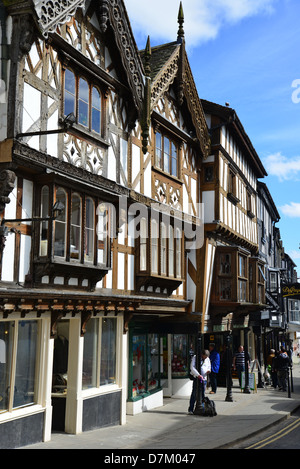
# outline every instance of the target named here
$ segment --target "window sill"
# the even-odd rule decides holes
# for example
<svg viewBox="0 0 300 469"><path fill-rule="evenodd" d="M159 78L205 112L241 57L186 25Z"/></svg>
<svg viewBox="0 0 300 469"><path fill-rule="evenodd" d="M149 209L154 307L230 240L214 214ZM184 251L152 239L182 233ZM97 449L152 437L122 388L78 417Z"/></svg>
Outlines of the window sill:
<svg viewBox="0 0 300 469"><path fill-rule="evenodd" d="M152 170L160 175L165 177L169 179L178 184L182 185L183 183L184 182L177 177L178 176L171 175L171 174L164 171L158 167L156 166L152 166Z"/></svg>
<svg viewBox="0 0 300 469"><path fill-rule="evenodd" d="M35 284L42 284L42 277L49 276L49 281L48 285L59 287L66 287L68 278L73 278L78 279L78 287L81 281L87 279L88 281L88 286L83 288L90 290L94 289L96 284L103 279L110 269L109 267L102 265L81 264L73 261L68 262L61 259L51 259L47 257L43 258L40 257L34 260L33 264L34 268L33 280ZM64 277L64 284L54 284L55 277ZM75 287L70 285L71 289Z"/></svg>
<svg viewBox="0 0 300 469"><path fill-rule="evenodd" d="M141 287L144 287L146 293L149 293L148 288L152 286L154 294L157 288L160 288L160 294L166 289L169 296L181 285L183 280L178 278L165 277L157 275L150 275L147 273L144 274L140 273L136 275L136 287L138 292L141 293L140 291Z"/></svg>
<svg viewBox="0 0 300 469"><path fill-rule="evenodd" d="M233 193L229 192L227 194L228 201L229 200L235 205L237 205L240 201L241 200L237 198Z"/></svg>

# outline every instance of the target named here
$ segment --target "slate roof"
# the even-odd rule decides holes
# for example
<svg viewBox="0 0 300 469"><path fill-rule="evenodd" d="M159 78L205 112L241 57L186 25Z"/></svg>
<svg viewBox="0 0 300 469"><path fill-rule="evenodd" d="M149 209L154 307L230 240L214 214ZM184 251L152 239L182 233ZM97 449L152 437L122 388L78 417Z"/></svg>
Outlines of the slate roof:
<svg viewBox="0 0 300 469"><path fill-rule="evenodd" d="M153 47L151 47L151 59L150 57L151 77L152 81L154 81L159 72L160 72L166 63L170 58L175 51L180 45L177 41ZM144 56L145 52L145 49L139 52L144 66L145 64Z"/></svg>

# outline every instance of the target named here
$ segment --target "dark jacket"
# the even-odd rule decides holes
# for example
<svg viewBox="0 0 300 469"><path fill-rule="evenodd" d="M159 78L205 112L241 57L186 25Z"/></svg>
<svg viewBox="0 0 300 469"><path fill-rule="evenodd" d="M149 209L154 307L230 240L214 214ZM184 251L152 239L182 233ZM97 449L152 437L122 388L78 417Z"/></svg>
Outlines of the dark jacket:
<svg viewBox="0 0 300 469"><path fill-rule="evenodd" d="M209 356L211 363L211 371L215 373L217 373L219 372L220 364L220 356L218 352L214 349L210 352L210 358Z"/></svg>

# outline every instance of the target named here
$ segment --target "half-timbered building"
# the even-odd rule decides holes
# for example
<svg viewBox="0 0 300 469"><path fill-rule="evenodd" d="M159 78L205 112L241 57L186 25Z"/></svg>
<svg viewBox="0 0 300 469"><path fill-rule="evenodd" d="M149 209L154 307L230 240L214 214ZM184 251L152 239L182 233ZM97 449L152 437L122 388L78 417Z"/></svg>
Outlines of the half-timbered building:
<svg viewBox="0 0 300 469"><path fill-rule="evenodd" d="M247 342L248 336L242 332L249 332L249 320L251 312L260 311L265 303L265 286L264 261L259 255L259 249L257 225L257 179L266 176L266 172L235 111L227 105L222 106L202 99L203 106L211 136L211 155L204 162L201 174L201 194L204 211L206 250L202 255L207 265L207 280L211 285L210 301L207 301L206 315L203 324L204 330L216 335L218 344L221 348L225 343L224 336L230 332L233 336L233 345L236 349L242 343ZM254 338L252 334L250 338L253 357L255 353Z"/></svg>
<svg viewBox="0 0 300 469"><path fill-rule="evenodd" d="M201 161L209 155L209 135L201 102L198 96L185 49L182 6L179 11L177 39L172 43L151 49L150 39L144 51L137 50L124 3L120 0L69 0L61 3L48 0L21 0L16 2L4 1L1 7L1 113L0 142L1 198L0 367L0 423L1 447L18 447L35 441L50 440L52 430L76 433L107 425L125 423L127 411L132 414L162 403L163 395L190 393L191 384L188 378L189 350L201 319L195 299L199 277L192 263L203 240L201 219L200 176Z"/></svg>

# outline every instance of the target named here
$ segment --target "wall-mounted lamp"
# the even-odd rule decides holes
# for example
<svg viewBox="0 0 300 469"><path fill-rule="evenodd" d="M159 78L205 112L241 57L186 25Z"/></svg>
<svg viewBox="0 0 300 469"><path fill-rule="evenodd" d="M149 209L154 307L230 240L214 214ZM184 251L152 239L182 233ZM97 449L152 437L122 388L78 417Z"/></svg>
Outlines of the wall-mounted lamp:
<svg viewBox="0 0 300 469"><path fill-rule="evenodd" d="M59 201L57 201L52 208L51 212L51 216L43 217L36 217L28 218L22 219L24 218L14 219L7 219L3 218L1 222L1 226L2 232L4 228L7 223L34 222L39 222L46 221L55 220L65 208L63 204ZM0 232L0 236L1 234L3 235L4 234Z"/></svg>
<svg viewBox="0 0 300 469"><path fill-rule="evenodd" d="M21 133L17 134L16 138L26 137L35 136L47 135L63 133L68 129L72 127L75 124L76 120L75 114L72 112L67 115L64 119L60 120L60 124L62 125L62 128L53 130L38 131L32 132Z"/></svg>

